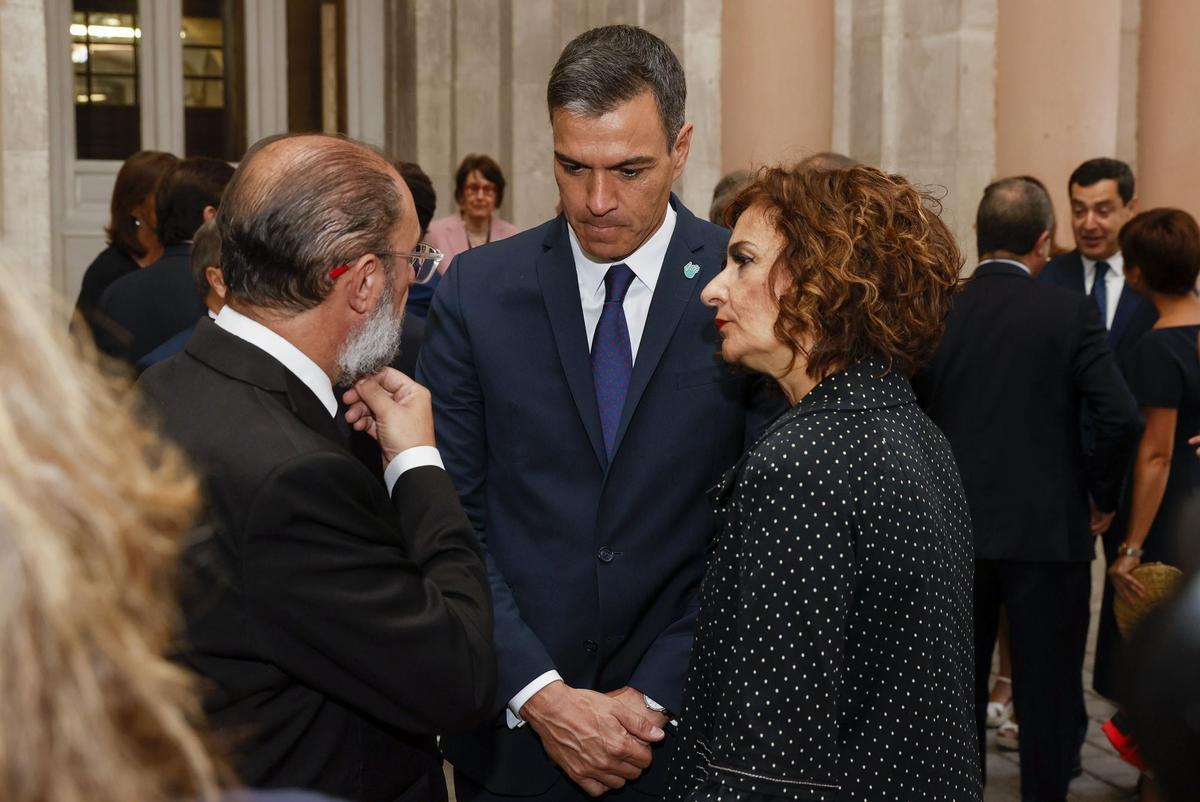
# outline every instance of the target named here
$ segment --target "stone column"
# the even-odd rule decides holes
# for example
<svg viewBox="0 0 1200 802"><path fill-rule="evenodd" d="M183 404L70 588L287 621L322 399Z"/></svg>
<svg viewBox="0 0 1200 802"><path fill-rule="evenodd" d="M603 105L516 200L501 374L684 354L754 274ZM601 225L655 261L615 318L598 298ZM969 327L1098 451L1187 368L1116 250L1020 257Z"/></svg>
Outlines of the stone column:
<svg viewBox="0 0 1200 802"><path fill-rule="evenodd" d="M996 140L996 176L1030 174L1042 179L1050 191L1059 222L1056 238L1061 245L1072 247L1066 182L1072 170L1087 158L1117 155L1121 129L1123 12L1121 0L1057 0L1052 4L1037 0L1005 0L1000 5L997 39Z"/></svg>
<svg viewBox="0 0 1200 802"><path fill-rule="evenodd" d="M388 148L395 157L418 162L431 177L439 194L439 215L454 210L452 173L463 156L470 152L488 152L505 168L508 184L502 215L522 227L536 225L552 215L557 197L553 179L552 142L544 95L549 73L563 46L577 34L599 25L618 23L639 24L663 38L681 59L689 82L688 118L697 128L687 171L676 189L692 208L707 208L709 194L720 173L720 0L561 0L552 3L505 0L389 0L389 30L398 52L389 56L388 100L389 117Z"/></svg>
<svg viewBox="0 0 1200 802"><path fill-rule="evenodd" d="M16 273L21 284L45 291L54 284L52 253L50 178L45 11L43 0L0 0L0 263L6 270Z"/></svg>
<svg viewBox="0 0 1200 802"><path fill-rule="evenodd" d="M995 62L996 0L837 0L833 148L886 170L903 174L916 183L932 185L944 194L943 218L958 237L969 266L974 262L972 224L979 193L992 175L995 157Z"/></svg>
<svg viewBox="0 0 1200 802"><path fill-rule="evenodd" d="M722 166L724 171L795 161L832 148L834 65L834 0L724 0L721 37L722 59Z"/></svg>
<svg viewBox="0 0 1200 802"><path fill-rule="evenodd" d="M1176 206L1200 217L1200 166L1196 152L1197 132L1200 128L1200 52L1195 45L1200 38L1200 20L1194 3L1187 0L1149 0L1142 4L1141 53L1139 82L1138 132L1139 194L1143 209L1155 206Z"/></svg>

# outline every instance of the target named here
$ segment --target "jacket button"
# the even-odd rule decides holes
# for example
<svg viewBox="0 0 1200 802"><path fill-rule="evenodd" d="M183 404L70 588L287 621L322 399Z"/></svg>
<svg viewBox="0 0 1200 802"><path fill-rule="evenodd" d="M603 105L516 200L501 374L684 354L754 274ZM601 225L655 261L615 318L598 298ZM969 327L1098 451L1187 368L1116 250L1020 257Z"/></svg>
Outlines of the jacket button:
<svg viewBox="0 0 1200 802"><path fill-rule="evenodd" d="M614 558L614 552L609 547L605 546L600 548L597 554L598 559L602 562L607 563L611 562Z"/></svg>
<svg viewBox="0 0 1200 802"><path fill-rule="evenodd" d="M583 646L585 651L589 654L595 654L598 649L598 645L596 641L590 639L583 641Z"/></svg>

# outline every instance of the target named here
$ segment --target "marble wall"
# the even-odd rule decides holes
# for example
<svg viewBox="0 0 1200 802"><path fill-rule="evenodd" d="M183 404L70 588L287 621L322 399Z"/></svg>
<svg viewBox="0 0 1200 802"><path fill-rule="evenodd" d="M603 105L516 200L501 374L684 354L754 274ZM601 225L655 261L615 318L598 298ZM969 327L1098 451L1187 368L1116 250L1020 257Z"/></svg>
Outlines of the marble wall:
<svg viewBox="0 0 1200 802"><path fill-rule="evenodd" d="M973 261L972 223L980 192L993 175L995 163L995 37L997 22L997 0L837 0L835 11L835 44L833 149L931 187L944 203L943 218L960 239L968 269Z"/></svg>
<svg viewBox="0 0 1200 802"><path fill-rule="evenodd" d="M501 214L523 228L552 217L557 197L553 176L551 133L545 101L546 79L563 46L581 32L598 25L621 23L640 25L662 37L678 55L688 77L688 118L696 127L689 164L676 189L691 208L706 210L712 187L720 176L721 144L720 62L721 0L560 0L556 3L507 0L391 0L389 28L398 51L388 69L394 71L388 104L395 112L387 148L394 157L419 163L433 179L439 198L439 215L453 211L453 173L463 155L483 151L500 161L509 181Z"/></svg>
<svg viewBox="0 0 1200 802"><path fill-rule="evenodd" d="M0 266L19 275L19 282L24 286L45 287L51 284L52 269L51 250L50 165L45 44L45 14L43 0L0 0Z"/></svg>

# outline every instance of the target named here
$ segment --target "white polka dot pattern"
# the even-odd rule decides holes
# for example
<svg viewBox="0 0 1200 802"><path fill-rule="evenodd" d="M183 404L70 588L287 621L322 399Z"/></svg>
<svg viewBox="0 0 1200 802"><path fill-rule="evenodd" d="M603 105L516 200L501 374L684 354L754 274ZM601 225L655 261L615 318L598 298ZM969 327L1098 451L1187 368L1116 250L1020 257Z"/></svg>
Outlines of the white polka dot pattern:
<svg viewBox="0 0 1200 802"><path fill-rule="evenodd" d="M947 441L917 405L907 379L866 361L829 378L773 423L726 483L717 504L726 522L710 553L684 701L679 746L670 770L666 798L694 802L783 798L873 802L889 800L968 801L982 798L973 709L972 539L964 492Z"/></svg>

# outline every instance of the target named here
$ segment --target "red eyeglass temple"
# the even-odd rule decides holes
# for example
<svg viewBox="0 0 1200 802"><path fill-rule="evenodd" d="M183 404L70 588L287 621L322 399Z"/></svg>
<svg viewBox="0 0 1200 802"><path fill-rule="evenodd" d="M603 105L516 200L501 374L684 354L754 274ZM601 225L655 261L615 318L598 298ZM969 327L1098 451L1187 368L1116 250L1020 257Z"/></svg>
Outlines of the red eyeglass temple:
<svg viewBox="0 0 1200 802"><path fill-rule="evenodd" d="M351 266L347 264L343 264L331 270L329 273L330 279L336 279L351 269Z"/></svg>

